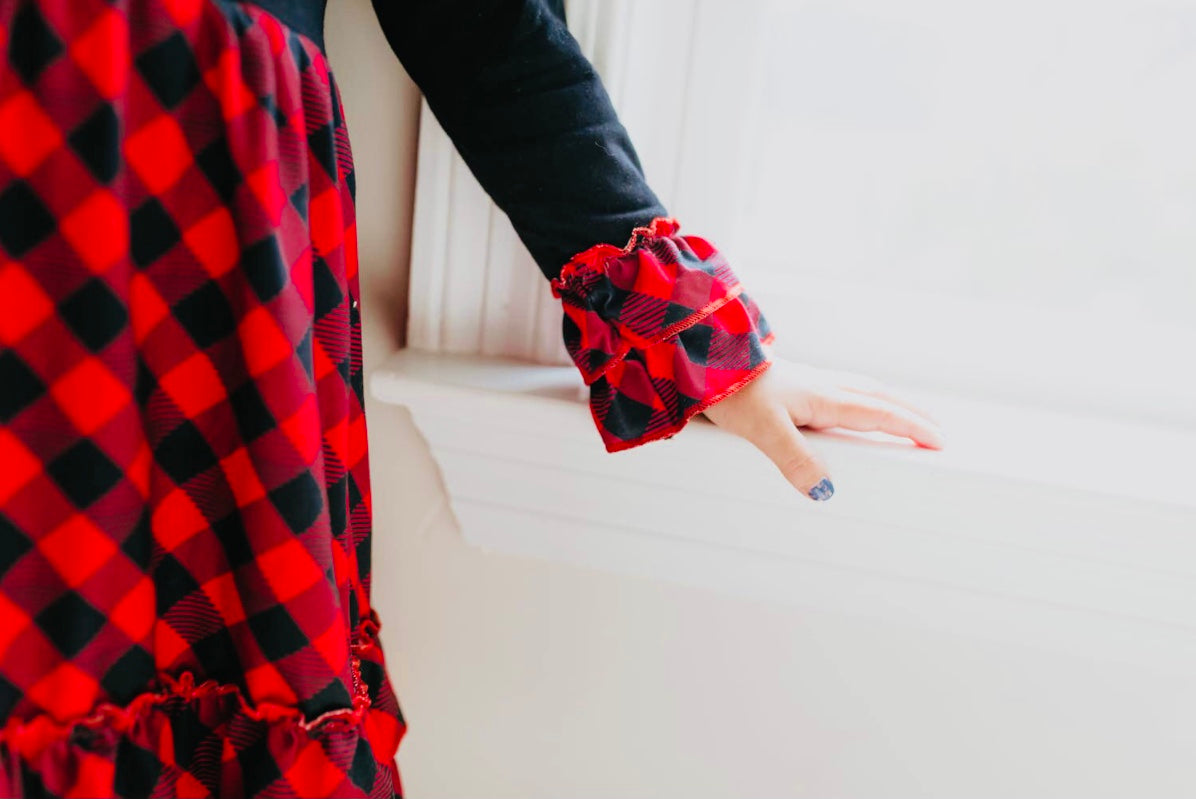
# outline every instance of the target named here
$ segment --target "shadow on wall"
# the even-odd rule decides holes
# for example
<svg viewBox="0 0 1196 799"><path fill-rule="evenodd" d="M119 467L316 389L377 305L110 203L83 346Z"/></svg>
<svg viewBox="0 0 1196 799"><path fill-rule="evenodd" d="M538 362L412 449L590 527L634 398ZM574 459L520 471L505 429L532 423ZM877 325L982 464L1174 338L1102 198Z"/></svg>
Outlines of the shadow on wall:
<svg viewBox="0 0 1196 799"><path fill-rule="evenodd" d="M363 299L363 332L367 373L394 349L405 344L410 246L420 103L420 94L390 49L378 25L369 0L337 0L326 19L326 47L341 92L356 165L357 228Z"/></svg>

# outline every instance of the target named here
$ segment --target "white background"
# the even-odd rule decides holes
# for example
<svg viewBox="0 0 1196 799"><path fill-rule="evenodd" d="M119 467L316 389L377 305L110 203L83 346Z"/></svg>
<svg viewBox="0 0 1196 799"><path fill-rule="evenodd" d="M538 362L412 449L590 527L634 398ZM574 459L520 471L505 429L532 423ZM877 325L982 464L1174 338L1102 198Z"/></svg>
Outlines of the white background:
<svg viewBox="0 0 1196 799"><path fill-rule="evenodd" d="M1196 107L1187 99L1196 83L1196 4L1187 0L1042 0L993 4L939 0L800 2L777 0L657 0L628 7L619 21L632 53L611 86L653 183L688 230L720 244L781 333L780 352L816 363L871 372L891 380L997 400L1193 425L1196 421Z"/></svg>

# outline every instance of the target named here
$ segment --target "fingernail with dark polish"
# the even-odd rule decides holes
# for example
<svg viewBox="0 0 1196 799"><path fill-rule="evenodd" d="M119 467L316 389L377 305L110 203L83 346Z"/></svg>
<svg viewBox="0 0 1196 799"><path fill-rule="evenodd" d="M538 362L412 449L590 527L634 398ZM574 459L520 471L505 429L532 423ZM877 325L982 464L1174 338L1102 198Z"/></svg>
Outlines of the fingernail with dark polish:
<svg viewBox="0 0 1196 799"><path fill-rule="evenodd" d="M830 499L834 493L834 487L832 482L828 478L824 478L808 492L808 496L815 501L825 501Z"/></svg>

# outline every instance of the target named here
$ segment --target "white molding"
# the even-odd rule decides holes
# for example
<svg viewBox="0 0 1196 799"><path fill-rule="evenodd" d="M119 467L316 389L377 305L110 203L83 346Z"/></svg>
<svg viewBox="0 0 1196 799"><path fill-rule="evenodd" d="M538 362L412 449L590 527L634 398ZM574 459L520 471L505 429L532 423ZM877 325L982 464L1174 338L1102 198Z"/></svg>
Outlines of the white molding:
<svg viewBox="0 0 1196 799"><path fill-rule="evenodd" d="M752 448L699 420L676 438L610 456L602 449L573 367L535 367L502 359L436 355L404 350L374 372L370 390L381 400L408 406L439 465L465 541L491 551L548 559L778 602L881 618L1105 657L1133 660L1196 656L1196 502L1180 456L1196 447L1196 436L1179 431L926 397L953 433L951 449L938 453L845 436L816 435L816 444L834 473L839 491L833 501L817 505L797 495Z"/></svg>

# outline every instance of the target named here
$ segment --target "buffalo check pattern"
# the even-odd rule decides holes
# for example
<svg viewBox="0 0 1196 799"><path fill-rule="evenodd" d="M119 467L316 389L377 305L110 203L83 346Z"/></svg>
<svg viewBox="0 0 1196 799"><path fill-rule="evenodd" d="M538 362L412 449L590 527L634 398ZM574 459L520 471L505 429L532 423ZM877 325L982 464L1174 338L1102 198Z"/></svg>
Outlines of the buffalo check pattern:
<svg viewBox="0 0 1196 799"><path fill-rule="evenodd" d="M370 495L364 417L352 159L337 91L321 48L255 6L219 0L10 0L0 4L0 505L0 796L394 796L400 791L393 758L404 727L377 640L378 620L370 605Z"/></svg>
<svg viewBox="0 0 1196 799"><path fill-rule="evenodd" d="M677 220L657 217L649 226L636 229L625 248L601 243L573 257L551 283L553 294L562 300L564 344L590 389L590 408L606 450L615 452L674 435L696 414L746 385L772 364L764 348L775 338L756 303L746 294L722 254L704 238L680 235Z"/></svg>

